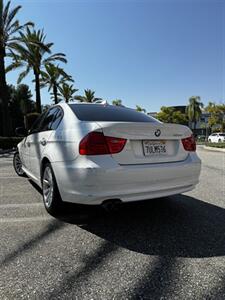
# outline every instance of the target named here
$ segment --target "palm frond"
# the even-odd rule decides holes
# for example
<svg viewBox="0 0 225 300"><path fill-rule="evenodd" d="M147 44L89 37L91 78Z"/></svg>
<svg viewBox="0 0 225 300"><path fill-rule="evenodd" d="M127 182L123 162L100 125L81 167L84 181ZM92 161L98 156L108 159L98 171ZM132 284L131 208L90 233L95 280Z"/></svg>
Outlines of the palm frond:
<svg viewBox="0 0 225 300"><path fill-rule="evenodd" d="M25 71L21 72L18 78L17 83L17 84L21 83L22 80L27 76L30 71L31 68L28 66Z"/></svg>
<svg viewBox="0 0 225 300"><path fill-rule="evenodd" d="M10 4L11 3L9 0L4 8L3 14L2 17L3 22L6 23L6 20L8 15Z"/></svg>
<svg viewBox="0 0 225 300"><path fill-rule="evenodd" d="M14 50L18 53L19 53L20 57L21 55L28 56L29 54L28 49L22 44L17 43L13 42L12 41L9 45L10 48Z"/></svg>
<svg viewBox="0 0 225 300"><path fill-rule="evenodd" d="M16 20L11 24L10 25L8 28L8 33L9 35L11 31L18 28L19 26L19 22L20 21Z"/></svg>
<svg viewBox="0 0 225 300"><path fill-rule="evenodd" d="M7 29L10 25L10 24L18 12L18 11L23 7L19 5L19 6L16 7L9 12L6 17L5 22L5 29Z"/></svg>
<svg viewBox="0 0 225 300"><path fill-rule="evenodd" d="M6 74L7 73L13 70L17 69L21 67L24 67L24 63L17 61L14 62L6 67L5 72L6 70Z"/></svg>
<svg viewBox="0 0 225 300"><path fill-rule="evenodd" d="M86 98L80 95L78 95L73 98L82 102L86 102L85 101Z"/></svg>
<svg viewBox="0 0 225 300"><path fill-rule="evenodd" d="M25 28L30 26L31 27L35 26L34 25L34 23L32 22L28 22L22 25L19 25L19 21L17 19L10 27L8 30L8 35L11 36L18 32L20 32L25 29ZM7 40L15 39L17 37L13 37Z"/></svg>
<svg viewBox="0 0 225 300"><path fill-rule="evenodd" d="M42 64L48 64L55 61L60 61L66 63L67 63L67 59L65 57L67 56L63 53L57 53L55 54L54 54L50 56L42 62L44 63Z"/></svg>

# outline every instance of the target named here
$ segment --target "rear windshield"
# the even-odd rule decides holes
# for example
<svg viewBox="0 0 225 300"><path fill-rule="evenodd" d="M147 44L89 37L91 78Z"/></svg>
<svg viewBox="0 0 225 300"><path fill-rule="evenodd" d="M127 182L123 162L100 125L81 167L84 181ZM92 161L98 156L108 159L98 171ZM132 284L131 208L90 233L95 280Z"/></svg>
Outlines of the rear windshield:
<svg viewBox="0 0 225 300"><path fill-rule="evenodd" d="M79 120L84 121L110 121L133 122L158 122L157 120L143 113L138 112L133 109L122 107L110 105L94 104L69 104L69 105Z"/></svg>

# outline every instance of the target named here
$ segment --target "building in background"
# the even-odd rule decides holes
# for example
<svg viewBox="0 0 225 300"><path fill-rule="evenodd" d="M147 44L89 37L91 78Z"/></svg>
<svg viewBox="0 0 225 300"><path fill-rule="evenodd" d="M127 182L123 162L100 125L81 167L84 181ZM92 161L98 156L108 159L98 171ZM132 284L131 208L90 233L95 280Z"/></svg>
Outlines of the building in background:
<svg viewBox="0 0 225 300"><path fill-rule="evenodd" d="M149 112L146 114L155 118L157 118L157 112Z"/></svg>

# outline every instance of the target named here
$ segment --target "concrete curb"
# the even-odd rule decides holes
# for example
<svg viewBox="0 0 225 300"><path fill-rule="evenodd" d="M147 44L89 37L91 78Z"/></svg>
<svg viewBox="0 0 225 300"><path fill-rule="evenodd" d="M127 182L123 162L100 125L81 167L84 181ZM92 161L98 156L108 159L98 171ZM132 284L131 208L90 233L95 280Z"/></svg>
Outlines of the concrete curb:
<svg viewBox="0 0 225 300"><path fill-rule="evenodd" d="M204 149L210 151L218 152L222 152L225 153L225 148L220 148L205 146L203 146Z"/></svg>

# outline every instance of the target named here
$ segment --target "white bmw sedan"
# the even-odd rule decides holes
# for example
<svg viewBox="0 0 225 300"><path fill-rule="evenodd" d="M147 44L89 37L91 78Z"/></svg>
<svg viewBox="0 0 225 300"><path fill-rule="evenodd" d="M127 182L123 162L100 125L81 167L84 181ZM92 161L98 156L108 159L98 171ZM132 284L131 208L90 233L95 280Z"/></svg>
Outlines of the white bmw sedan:
<svg viewBox="0 0 225 300"><path fill-rule="evenodd" d="M215 133L211 134L208 138L208 142L212 142L217 143L225 142L225 133L222 133L218 132L220 133Z"/></svg>
<svg viewBox="0 0 225 300"><path fill-rule="evenodd" d="M171 124L164 124L149 116L128 108L116 106L97 104L69 104L63 103L51 107L39 117L24 139L18 144L17 151L14 156L14 166L17 174L21 176L26 175L42 188L44 205L49 213L53 214L60 210L64 202L87 204L101 204L107 201L120 201L125 202L156 198L187 192L194 189L199 180L201 163L196 153L196 145L191 130L186 126Z"/></svg>

